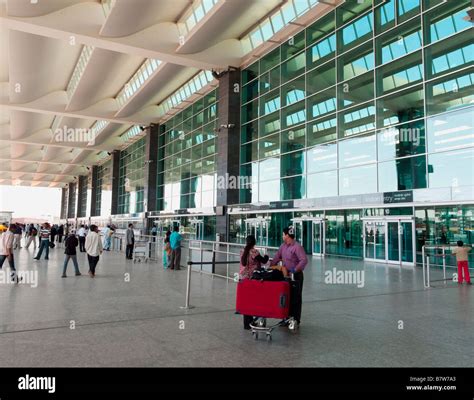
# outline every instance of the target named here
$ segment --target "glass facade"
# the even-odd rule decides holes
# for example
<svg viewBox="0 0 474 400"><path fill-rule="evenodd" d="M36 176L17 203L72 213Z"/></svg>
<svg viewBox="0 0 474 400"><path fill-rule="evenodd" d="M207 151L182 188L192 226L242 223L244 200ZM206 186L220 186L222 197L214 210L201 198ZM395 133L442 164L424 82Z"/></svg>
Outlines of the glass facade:
<svg viewBox="0 0 474 400"><path fill-rule="evenodd" d="M78 196L80 196L79 203L80 207L79 205L77 212L77 217L86 217L87 213L87 199L88 191L87 193L88 185L88 177L86 176L81 176L79 177L78 186L79 184Z"/></svg>
<svg viewBox="0 0 474 400"><path fill-rule="evenodd" d="M97 180L95 184L96 190L96 194L95 199L92 200L95 202L95 215L90 216L111 216L112 188L112 160L110 159L98 167L97 168Z"/></svg>
<svg viewBox="0 0 474 400"><path fill-rule="evenodd" d="M347 1L242 71L241 112L241 145L240 156L241 172L252 184L240 189L240 203L250 203L427 188L473 185L474 177L473 168L465 168L474 162L474 125L472 116L474 96L474 37L471 23L464 19L471 2L467 0L442 2L410 0L360 1Z"/></svg>
<svg viewBox="0 0 474 400"><path fill-rule="evenodd" d="M217 144L216 132L217 126L217 89L208 94L183 110L172 118L160 125L160 131L158 155L157 191L157 200L156 211L170 211L182 209L204 208L215 206L216 196L216 178Z"/></svg>
<svg viewBox="0 0 474 400"><path fill-rule="evenodd" d="M139 213L144 211L144 192L145 178L144 174L145 162L145 138L141 138L133 144L124 150L120 152L119 173L119 177L118 214Z"/></svg>

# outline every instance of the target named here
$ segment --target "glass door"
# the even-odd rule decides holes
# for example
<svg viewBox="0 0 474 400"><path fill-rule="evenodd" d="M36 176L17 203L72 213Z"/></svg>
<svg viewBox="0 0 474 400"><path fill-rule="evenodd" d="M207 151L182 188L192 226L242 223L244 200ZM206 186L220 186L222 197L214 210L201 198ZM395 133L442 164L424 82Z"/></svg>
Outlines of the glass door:
<svg viewBox="0 0 474 400"><path fill-rule="evenodd" d="M391 262L400 263L400 255L399 232L399 221L394 221L392 222L387 222L388 229L387 230L387 261Z"/></svg>
<svg viewBox="0 0 474 400"><path fill-rule="evenodd" d="M365 221L364 224L364 258L375 261L380 260L386 261L386 245L385 241L386 237L386 223L379 221Z"/></svg>
<svg viewBox="0 0 474 400"><path fill-rule="evenodd" d="M323 221L312 220L312 251L313 255L324 256L324 239L325 225Z"/></svg>
<svg viewBox="0 0 474 400"><path fill-rule="evenodd" d="M293 224L295 235L295 240L302 244L304 243L303 239L303 221L301 220L295 220L294 219Z"/></svg>
<svg viewBox="0 0 474 400"><path fill-rule="evenodd" d="M399 230L400 234L401 261L412 264L414 261L414 236L413 232L414 230L414 226L412 221L400 221L400 226Z"/></svg>

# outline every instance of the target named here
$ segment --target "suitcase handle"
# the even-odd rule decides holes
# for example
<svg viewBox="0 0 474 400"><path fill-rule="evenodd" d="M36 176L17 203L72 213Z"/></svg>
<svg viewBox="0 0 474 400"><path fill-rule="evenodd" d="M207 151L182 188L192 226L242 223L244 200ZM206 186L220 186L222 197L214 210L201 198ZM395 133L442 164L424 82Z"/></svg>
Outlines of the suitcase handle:
<svg viewBox="0 0 474 400"><path fill-rule="evenodd" d="M281 308L285 308L287 301L287 296L285 294L281 294L283 295L280 295L280 306Z"/></svg>

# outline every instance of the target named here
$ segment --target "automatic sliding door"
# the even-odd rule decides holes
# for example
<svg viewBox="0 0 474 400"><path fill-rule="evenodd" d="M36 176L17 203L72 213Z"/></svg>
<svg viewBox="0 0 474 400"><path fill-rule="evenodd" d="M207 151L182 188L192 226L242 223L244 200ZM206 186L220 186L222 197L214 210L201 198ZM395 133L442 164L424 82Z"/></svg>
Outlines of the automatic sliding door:
<svg viewBox="0 0 474 400"><path fill-rule="evenodd" d="M322 221L313 221L312 226L312 253L315 255L323 255L323 239L324 227Z"/></svg>
<svg viewBox="0 0 474 400"><path fill-rule="evenodd" d="M414 255L413 232L413 222L405 222L401 221L399 230L400 234L401 252L401 262L413 263L414 259Z"/></svg>
<svg viewBox="0 0 474 400"><path fill-rule="evenodd" d="M400 263L400 259L399 230L399 224L398 220L393 222L387 222L387 259L389 262L393 262Z"/></svg>

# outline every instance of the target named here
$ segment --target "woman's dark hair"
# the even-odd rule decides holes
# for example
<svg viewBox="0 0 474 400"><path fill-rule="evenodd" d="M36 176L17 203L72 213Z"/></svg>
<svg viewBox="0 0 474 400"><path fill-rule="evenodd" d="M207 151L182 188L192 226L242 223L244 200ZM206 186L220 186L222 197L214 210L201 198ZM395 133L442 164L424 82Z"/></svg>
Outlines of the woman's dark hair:
<svg viewBox="0 0 474 400"><path fill-rule="evenodd" d="M460 247L463 247L464 244L462 240L458 240L460 241L457 241L457 245Z"/></svg>
<svg viewBox="0 0 474 400"><path fill-rule="evenodd" d="M249 253L251 249L255 246L256 242L255 236L253 235L248 235L246 238L246 245L244 249L244 251L241 258L241 263L242 265L247 266L247 262Z"/></svg>
<svg viewBox="0 0 474 400"><path fill-rule="evenodd" d="M289 236L289 237L293 239L295 238L294 229L291 225L290 227L284 228L283 231L284 234Z"/></svg>
<svg viewBox="0 0 474 400"><path fill-rule="evenodd" d="M99 228L95 225L91 225L90 228L91 231L96 232L98 229Z"/></svg>
<svg viewBox="0 0 474 400"><path fill-rule="evenodd" d="M166 236L170 236L171 235L171 231L168 230L166 233Z"/></svg>

